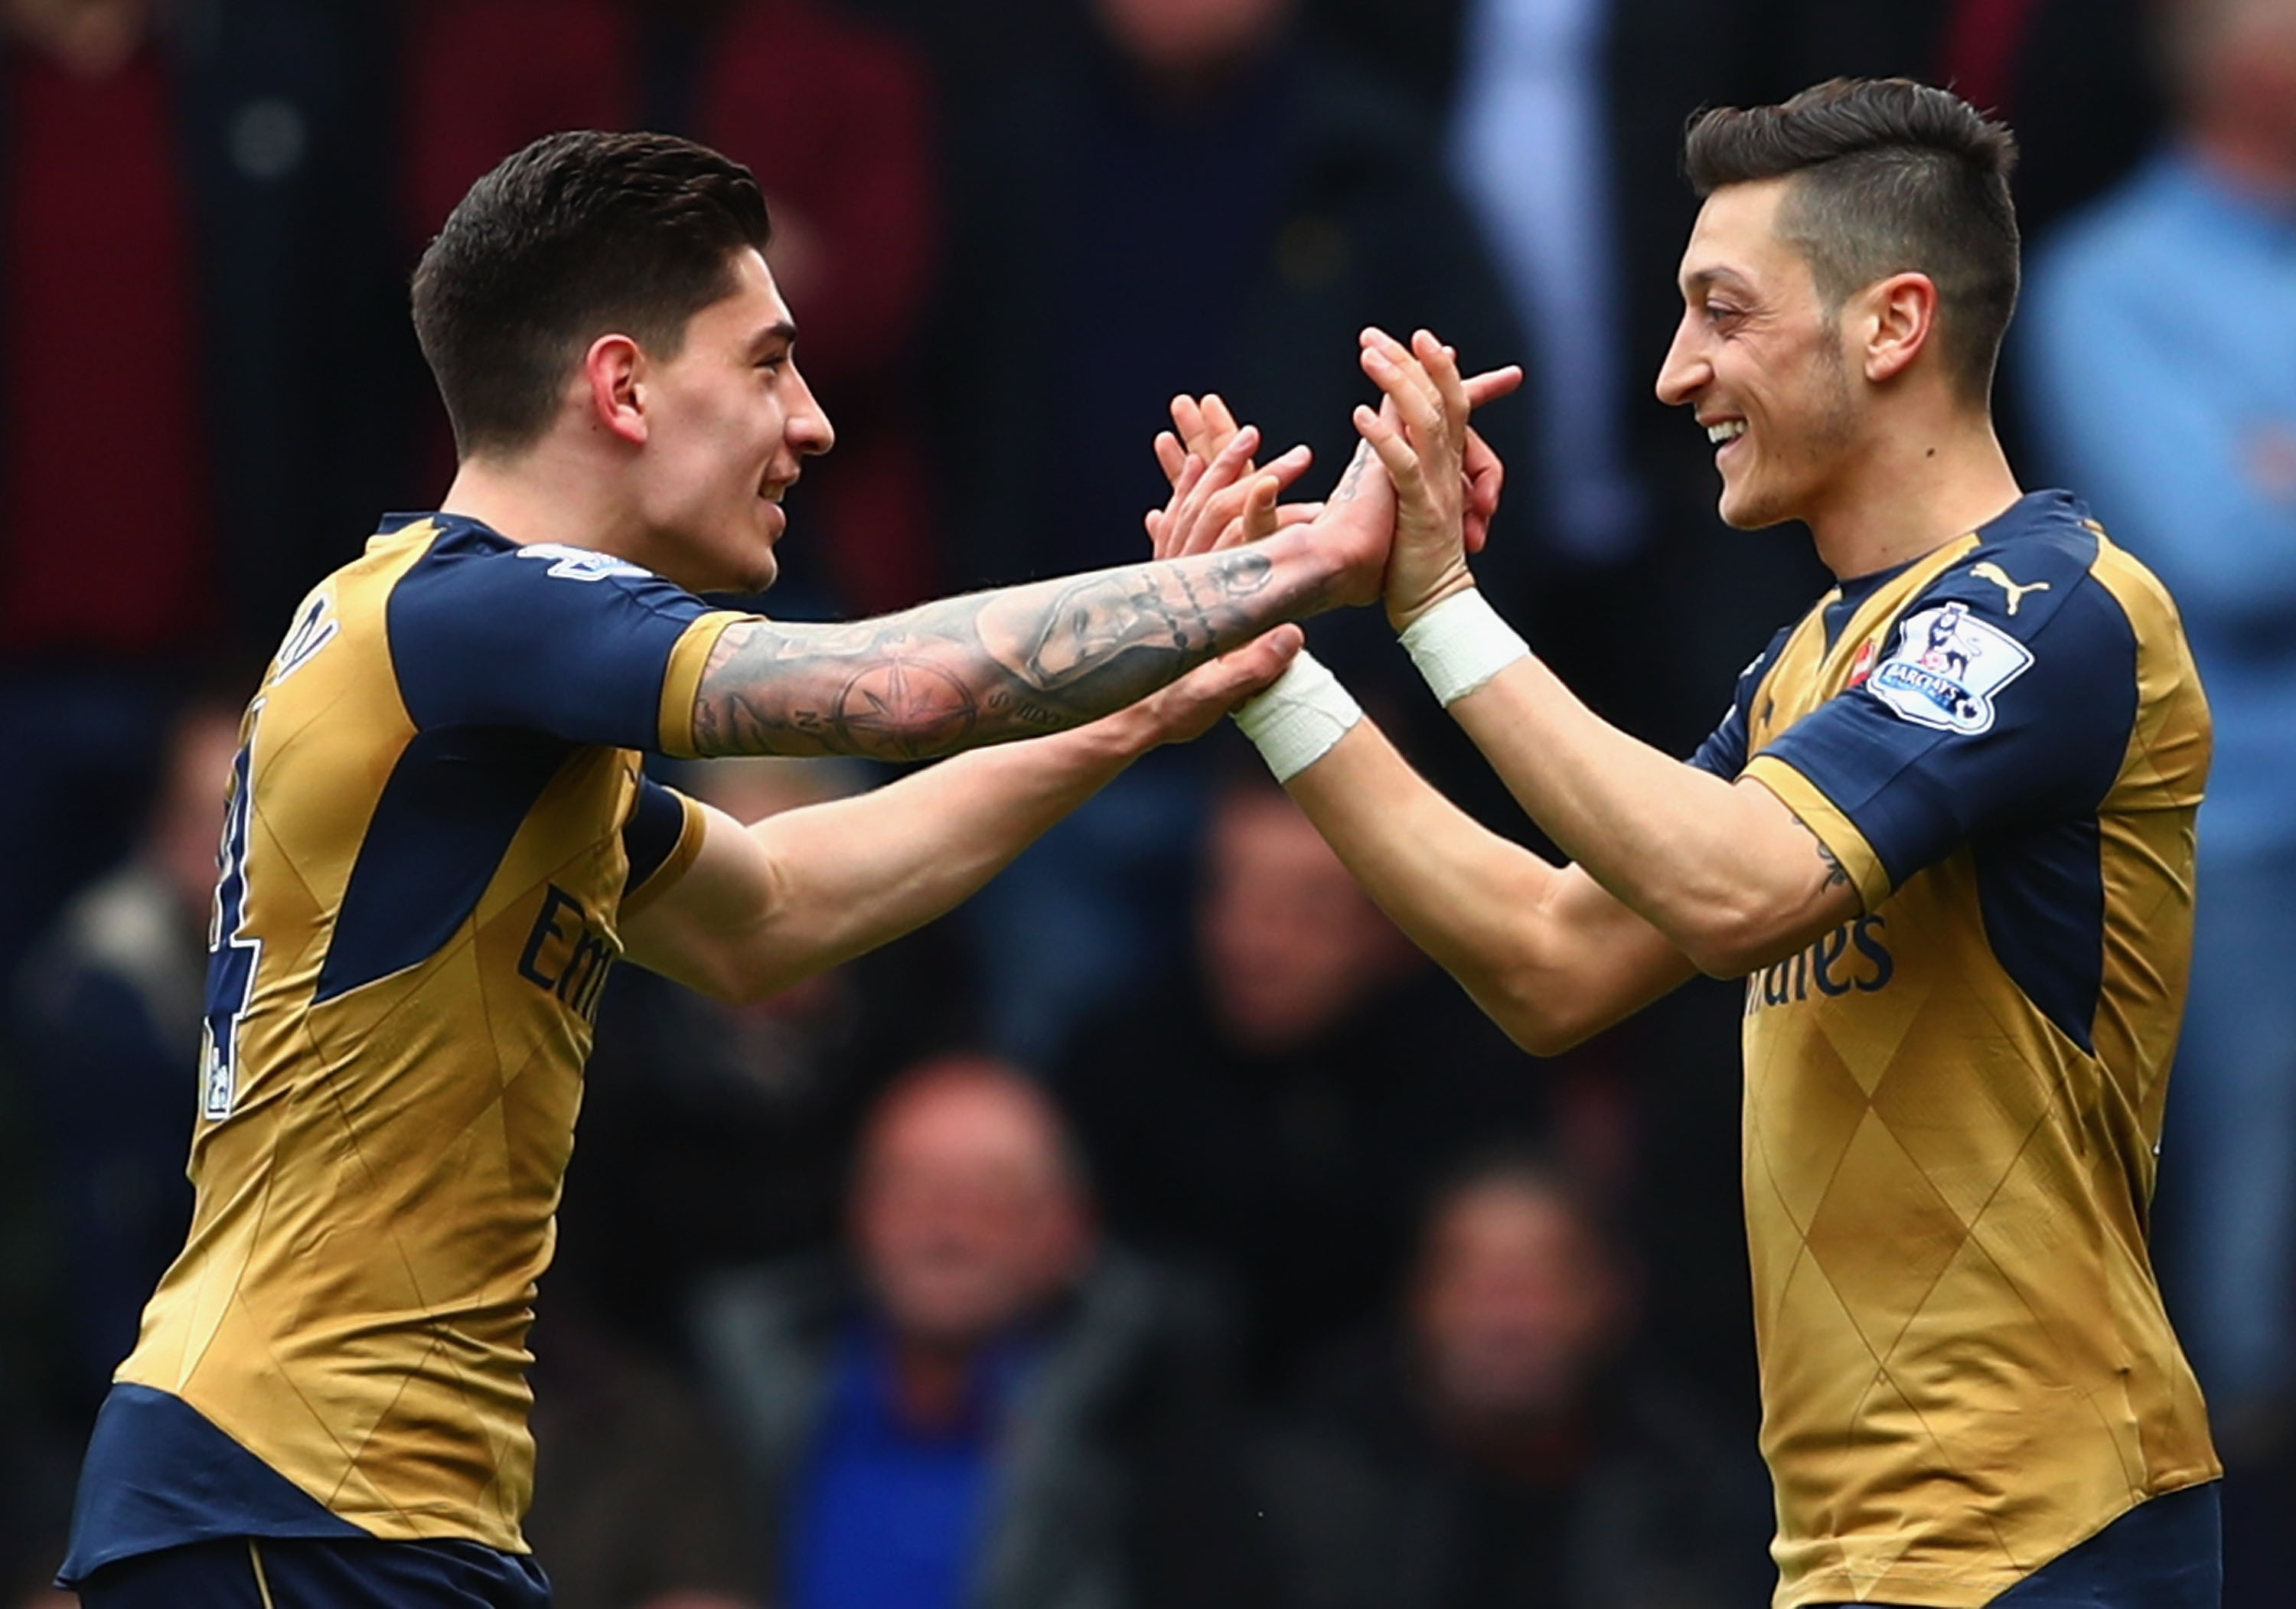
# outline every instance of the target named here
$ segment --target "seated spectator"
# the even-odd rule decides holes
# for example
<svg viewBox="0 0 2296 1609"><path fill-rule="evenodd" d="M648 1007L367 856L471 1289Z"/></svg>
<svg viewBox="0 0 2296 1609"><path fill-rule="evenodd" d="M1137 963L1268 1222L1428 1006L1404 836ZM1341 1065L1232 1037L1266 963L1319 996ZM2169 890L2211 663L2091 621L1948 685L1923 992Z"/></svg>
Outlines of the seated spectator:
<svg viewBox="0 0 2296 1609"><path fill-rule="evenodd" d="M696 1302L696 1342L753 1476L753 1521L769 1598L784 1609L1046 1609L1086 1605L1258 1605L1266 1600L1232 1449L1208 1370L1211 1352L1189 1305L1160 1277L1099 1243L1083 1173L1053 1106L1034 1084L1006 1064L961 1056L922 1064L897 1082L873 1112L855 1167L847 1258L767 1268L711 1283Z"/></svg>
<svg viewBox="0 0 2296 1609"><path fill-rule="evenodd" d="M76 897L55 928L36 947L18 981L12 1030L29 1111L41 1136L37 1161L47 1184L66 1281L62 1300L70 1321L63 1394L76 1412L92 1416L119 1361L133 1348L144 1301L184 1244L193 1202L184 1170L194 1120L209 924L220 839L242 711L235 703L209 700L190 704L169 735L161 793L129 861Z"/></svg>
<svg viewBox="0 0 2296 1609"><path fill-rule="evenodd" d="M1334 1331L1375 1313L1406 1254L1415 1204L1440 1167L1467 1143L1545 1129L1547 1080L1382 914L1292 800L1262 775L1249 774L1215 800L1194 908L1195 964L1086 1027L1060 1075L1115 1231L1152 1252L1193 1260L1225 1280L1246 1304L1251 1375L1267 1388Z"/></svg>
<svg viewBox="0 0 2296 1609"><path fill-rule="evenodd" d="M666 1356L682 1347L682 1295L699 1277L831 1246L837 1239L843 1186L840 1161L876 1092L916 1055L964 1037L963 974L945 929L932 927L762 1000L732 1005L709 998L637 967L617 967L606 990L586 1081L580 1141L559 1213L561 1236L551 1275L553 1311L570 1296L626 1342ZM859 792L871 778L863 763L836 759L724 759L693 768L684 782L696 796L744 822Z"/></svg>
<svg viewBox="0 0 2296 1609"><path fill-rule="evenodd" d="M164 750L160 794L124 865L78 894L48 932L37 937L7 997L4 1108L15 1116L5 1135L6 1186L0 1198L0 1604L48 1601L37 1594L62 1557L78 1451L115 1367L133 1346L144 1300L183 1244L193 1205L185 1169L195 1112L208 931L226 797L241 714L235 703L194 698L176 718Z"/></svg>
<svg viewBox="0 0 2296 1609"><path fill-rule="evenodd" d="M1269 1523L1283 1554L1289 1609L1730 1609L1767 1601L1767 1489L1754 1452L1716 1435L1695 1403L1639 1376L1627 1360L1633 1306L1628 1275L1593 1216L1562 1178L1528 1158L1498 1157L1464 1171L1434 1196L1414 1263L1400 1334L1364 1342L1335 1358L1308 1394L1297 1424L1274 1441L1264 1469Z"/></svg>

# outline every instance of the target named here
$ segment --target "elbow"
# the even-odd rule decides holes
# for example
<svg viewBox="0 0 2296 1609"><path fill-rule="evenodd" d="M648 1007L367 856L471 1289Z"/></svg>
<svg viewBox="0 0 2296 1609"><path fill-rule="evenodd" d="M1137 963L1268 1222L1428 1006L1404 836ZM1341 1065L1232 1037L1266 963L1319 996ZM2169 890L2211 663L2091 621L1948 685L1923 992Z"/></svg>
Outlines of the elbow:
<svg viewBox="0 0 2296 1609"><path fill-rule="evenodd" d="M678 982L718 1004L737 1006L758 1003L786 990L822 967L793 966L791 957L768 946L723 943L690 956L676 975Z"/></svg>
<svg viewBox="0 0 2296 1609"><path fill-rule="evenodd" d="M1608 1024L1590 1008L1582 1006L1567 983L1539 968L1520 968L1469 989L1495 1022L1520 1049L1535 1057L1549 1058L1566 1054Z"/></svg>
<svg viewBox="0 0 2296 1609"><path fill-rule="evenodd" d="M1593 1027L1575 1027L1547 1020L1513 1017L1499 1023L1511 1040L1521 1049L1533 1057L1544 1059L1562 1055L1592 1036Z"/></svg>
<svg viewBox="0 0 2296 1609"><path fill-rule="evenodd" d="M1792 915L1753 905L1712 907L1682 926L1682 931L1669 935L1695 966L1707 976L1724 981L1738 981L1798 950L1803 939Z"/></svg>

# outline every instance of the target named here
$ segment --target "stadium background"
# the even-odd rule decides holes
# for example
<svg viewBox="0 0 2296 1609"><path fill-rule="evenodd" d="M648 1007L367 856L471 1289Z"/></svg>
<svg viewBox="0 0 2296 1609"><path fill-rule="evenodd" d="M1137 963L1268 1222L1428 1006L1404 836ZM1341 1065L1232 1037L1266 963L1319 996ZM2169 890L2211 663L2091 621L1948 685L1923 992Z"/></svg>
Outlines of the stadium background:
<svg viewBox="0 0 2296 1609"><path fill-rule="evenodd" d="M1507 613L1605 714L1679 753L1702 736L1740 664L1824 584L1797 530L1741 536L1717 525L1705 443L1648 393L1677 313L1671 271L1695 208L1676 175L1680 127L1700 104L1769 101L1833 72L1949 79L2016 126L2029 250L2131 175L2168 130L2171 94L2157 10L2136 0L1923 0L1890 6L1600 0L8 0L0 95L0 729L12 765L1 803L0 966L12 981L0 1071L0 1589L30 1604L56 1551L78 1440L182 1222L202 915L189 904L211 856L227 727L302 589L355 550L381 511L435 502L452 456L403 311L406 273L466 185L529 138L562 127L656 127L708 140L755 168L775 210L775 262L840 445L797 489L775 612L826 618L1131 556L1160 485L1146 446L1172 390L1218 388L1276 440L1313 442L1328 475L1346 454L1357 326L1431 324L1478 365L1524 361L1533 382L1485 422L1513 472L1482 574ZM1632 1293L1591 1335L1565 1418L1596 1443L1637 1434L1605 1405L1631 1398L1726 1451L1672 1495L1723 1562L1684 1603L1757 1603L1763 1524L1735 1162L1738 990L1703 983L1558 1061L1517 1055L1344 890L1225 734L1145 762L957 916L759 1009L721 1011L624 969L611 993L537 1342L545 1449L537 1539L576 1533L603 1559L648 1508L634 1470L662 1469L708 1557L749 1525L695 1319L729 1275L837 1252L849 1151L877 1095L908 1069L956 1050L1000 1058L1052 1089L1095 1180L1092 1235L1141 1258L1196 1323L1180 1484L1281 1478L1297 1494L1346 1461L1349 1359L1413 1323L1416 1225L1431 1189L1498 1143L1544 1159L1602 1235L1546 1273ZM1609 1602L1558 1582L1587 1510L1564 1498L1603 1456L1582 1449L1492 1490L1533 1494L1388 1595L1305 1579L1248 1527L1168 1527L1156 1567L1114 1549L1128 1597L1318 1603L1462 1603L1461 1572L1516 1571L1521 1603ZM1502 832L1526 831L1367 620L1321 622L1315 640L1426 769ZM2234 1605L2296 1601L2285 1573L2286 1443L2274 1391L2225 1413ZM677 779L753 812L872 785L865 768L758 764ZM702 1586L634 1539L613 1568L554 1560L570 1605L632 1605ZM2012 352L2000 403L2030 485L2047 383ZM1349 1511L1297 1498L1300 1536Z"/></svg>

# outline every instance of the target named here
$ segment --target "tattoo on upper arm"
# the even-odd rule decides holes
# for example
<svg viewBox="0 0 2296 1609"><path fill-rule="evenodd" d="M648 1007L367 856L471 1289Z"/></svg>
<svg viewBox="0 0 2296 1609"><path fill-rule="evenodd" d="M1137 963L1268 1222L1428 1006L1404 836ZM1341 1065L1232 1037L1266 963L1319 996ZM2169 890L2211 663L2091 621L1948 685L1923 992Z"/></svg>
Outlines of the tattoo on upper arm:
<svg viewBox="0 0 2296 1609"><path fill-rule="evenodd" d="M786 624L761 619L735 622L722 634L702 677L693 716L696 746L702 755L852 753L898 761L931 758L970 745L1065 728L1124 706L1214 654L1316 606L1316 585L1283 575L1266 553L1244 549L1111 571L939 602L886 619L835 626Z"/></svg>
<svg viewBox="0 0 2296 1609"><path fill-rule="evenodd" d="M1810 833L1820 858L1828 870L1824 886L1829 888L1848 884L1850 880L1847 871L1837 856L1822 838L1797 814L1791 816L1796 825Z"/></svg>

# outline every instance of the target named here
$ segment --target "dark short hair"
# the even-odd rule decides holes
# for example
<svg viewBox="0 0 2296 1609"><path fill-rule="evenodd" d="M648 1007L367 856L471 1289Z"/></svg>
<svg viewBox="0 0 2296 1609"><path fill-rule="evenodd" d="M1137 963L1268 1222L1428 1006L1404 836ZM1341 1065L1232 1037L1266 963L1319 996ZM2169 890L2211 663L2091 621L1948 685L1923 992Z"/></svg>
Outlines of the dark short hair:
<svg viewBox="0 0 2296 1609"><path fill-rule="evenodd" d="M734 291L737 251L767 245L771 229L764 198L750 169L706 147L661 134L583 132L551 135L512 154L472 187L425 251L413 281L414 325L446 405L460 452L517 450L544 433L576 356L602 333L624 332L662 357L676 357L692 316Z"/></svg>
<svg viewBox="0 0 2296 1609"><path fill-rule="evenodd" d="M1702 199L1727 185L1779 178L1794 180L1779 216L1779 228L1808 261L1821 298L1836 312L1854 292L1893 274L1919 271L1935 283L1939 299L1939 338L1948 372L1962 397L1980 403L1986 398L2019 290L2019 232L2008 183L2018 153L2013 134L1948 91L1901 78L1835 79L1808 88L1779 105L1703 110L1690 120L1685 144L1685 173Z"/></svg>

